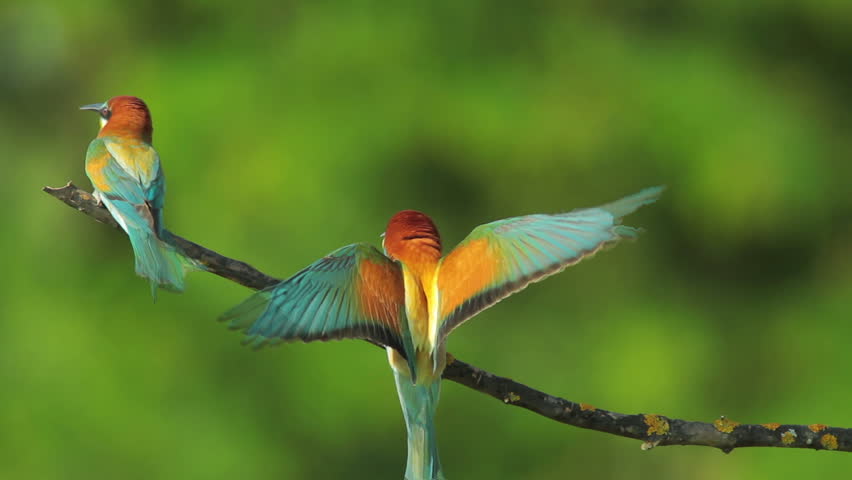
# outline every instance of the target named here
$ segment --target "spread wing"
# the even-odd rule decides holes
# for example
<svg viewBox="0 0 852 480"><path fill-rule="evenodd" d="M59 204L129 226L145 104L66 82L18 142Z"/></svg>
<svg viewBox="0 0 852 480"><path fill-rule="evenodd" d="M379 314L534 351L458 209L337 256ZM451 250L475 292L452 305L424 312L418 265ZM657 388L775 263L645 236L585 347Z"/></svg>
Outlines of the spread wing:
<svg viewBox="0 0 852 480"><path fill-rule="evenodd" d="M641 207L657 200L664 187L653 187L606 205L554 215L537 214L500 220L477 227L440 263L437 284L440 295L438 315L438 341L442 340L458 325L507 296L560 271L595 253L604 246L625 237L635 238L641 230L631 227L620 225L621 218Z"/></svg>
<svg viewBox="0 0 852 480"><path fill-rule="evenodd" d="M230 322L230 328L243 330L248 337L245 342L257 347L293 340L309 341L351 338L367 339L405 352L400 326L404 319L404 286L400 267L369 244L353 244L339 249L320 259L281 283L259 292L221 316L220 320Z"/></svg>

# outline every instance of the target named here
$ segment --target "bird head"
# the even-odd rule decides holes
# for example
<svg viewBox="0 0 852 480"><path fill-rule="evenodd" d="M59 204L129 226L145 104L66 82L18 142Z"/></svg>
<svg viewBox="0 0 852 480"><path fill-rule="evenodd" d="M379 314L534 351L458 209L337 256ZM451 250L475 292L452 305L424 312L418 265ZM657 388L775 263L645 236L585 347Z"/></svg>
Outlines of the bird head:
<svg viewBox="0 0 852 480"><path fill-rule="evenodd" d="M386 254L395 260L404 262L437 261L441 256L442 247L439 233L433 221L426 214L413 210L405 210L396 214L390 219L383 238L383 246Z"/></svg>
<svg viewBox="0 0 852 480"><path fill-rule="evenodd" d="M144 101L139 98L131 96L117 96L104 103L86 105L79 108L83 110L89 110L96 111L100 117L101 130L98 137L112 135L129 135L138 137L150 143L153 130L151 116L147 106Z"/></svg>

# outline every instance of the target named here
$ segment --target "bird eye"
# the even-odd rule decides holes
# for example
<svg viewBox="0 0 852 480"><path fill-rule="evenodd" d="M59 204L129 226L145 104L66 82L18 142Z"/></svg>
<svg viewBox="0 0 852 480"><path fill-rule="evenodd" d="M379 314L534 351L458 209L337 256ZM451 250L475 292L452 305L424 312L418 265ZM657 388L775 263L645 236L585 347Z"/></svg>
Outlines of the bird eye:
<svg viewBox="0 0 852 480"><path fill-rule="evenodd" d="M108 120L110 116L110 111L107 106L98 111L103 118Z"/></svg>

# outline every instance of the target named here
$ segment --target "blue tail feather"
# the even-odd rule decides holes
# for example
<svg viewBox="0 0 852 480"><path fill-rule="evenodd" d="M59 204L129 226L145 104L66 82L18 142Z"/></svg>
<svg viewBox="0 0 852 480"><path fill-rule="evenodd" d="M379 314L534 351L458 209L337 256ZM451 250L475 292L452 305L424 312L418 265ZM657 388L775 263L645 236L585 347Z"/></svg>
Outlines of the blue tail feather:
<svg viewBox="0 0 852 480"><path fill-rule="evenodd" d="M440 394L440 378L429 384L413 384L411 378L394 370L394 376L406 424L408 439L408 450L407 465L405 475L405 480L445 480L440 464L437 447L435 432L434 418Z"/></svg>
<svg viewBox="0 0 852 480"><path fill-rule="evenodd" d="M156 301L158 287L177 293L183 292L185 285L184 279L187 271L199 268L196 262L187 258L174 246L158 238L155 234L140 229L128 228L128 233L135 256L135 266L137 274L148 279L151 287L152 295Z"/></svg>

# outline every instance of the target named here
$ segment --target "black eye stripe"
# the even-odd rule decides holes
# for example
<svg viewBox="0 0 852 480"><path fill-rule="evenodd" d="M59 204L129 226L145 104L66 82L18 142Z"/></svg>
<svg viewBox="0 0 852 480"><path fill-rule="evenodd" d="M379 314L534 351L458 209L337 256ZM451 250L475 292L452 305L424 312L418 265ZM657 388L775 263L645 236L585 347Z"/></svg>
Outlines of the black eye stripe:
<svg viewBox="0 0 852 480"><path fill-rule="evenodd" d="M110 116L111 112L110 111L107 107L105 107L99 111L100 114L103 118L108 120Z"/></svg>

